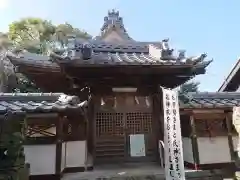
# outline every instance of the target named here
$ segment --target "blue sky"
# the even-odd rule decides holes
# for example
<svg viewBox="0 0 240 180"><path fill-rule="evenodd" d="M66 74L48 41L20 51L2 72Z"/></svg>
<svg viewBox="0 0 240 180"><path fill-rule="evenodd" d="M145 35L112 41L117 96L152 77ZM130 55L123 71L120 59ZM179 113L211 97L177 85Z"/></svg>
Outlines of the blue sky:
<svg viewBox="0 0 240 180"><path fill-rule="evenodd" d="M21 0L0 0L0 31L7 31L9 22L25 17L39 17L49 19L56 23L62 23L67 22L79 28L87 31L93 35L97 35L103 22L103 18L107 13L108 10L114 8L120 11L120 14L123 18L125 26L130 34L135 40L144 41L159 41L164 38L169 37L173 48L180 49L186 49L188 56L197 55L204 52L208 52L208 58L213 58L214 61L207 70L207 74L196 78L201 83L200 88L203 91L216 91L227 76L240 55L240 46L238 46L240 39L239 28L240 30L240 14L239 16L240 1L234 0L229 1L223 0L203 0L199 1L187 0L150 0L146 1L126 0L85 0Z"/></svg>

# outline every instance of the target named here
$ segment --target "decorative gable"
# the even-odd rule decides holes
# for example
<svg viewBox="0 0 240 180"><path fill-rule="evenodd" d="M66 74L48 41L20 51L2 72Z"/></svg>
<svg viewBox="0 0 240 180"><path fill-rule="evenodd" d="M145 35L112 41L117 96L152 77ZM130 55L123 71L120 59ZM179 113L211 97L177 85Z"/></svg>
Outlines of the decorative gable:
<svg viewBox="0 0 240 180"><path fill-rule="evenodd" d="M113 42L123 42L127 40L125 39L115 31L113 30L111 31L110 32L106 34L106 36L102 38L103 41L115 43Z"/></svg>
<svg viewBox="0 0 240 180"><path fill-rule="evenodd" d="M104 23L101 29L101 33L99 37L98 38L104 41L109 42L118 42L129 41L133 41L128 34L124 26L122 17L119 17L119 12L114 10L108 12L108 16L104 17Z"/></svg>

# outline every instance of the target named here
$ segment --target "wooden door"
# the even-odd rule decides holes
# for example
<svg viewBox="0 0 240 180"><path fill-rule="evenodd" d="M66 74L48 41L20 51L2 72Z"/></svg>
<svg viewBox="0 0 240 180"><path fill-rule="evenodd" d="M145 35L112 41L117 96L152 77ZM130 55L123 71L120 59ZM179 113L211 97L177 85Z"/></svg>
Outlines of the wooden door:
<svg viewBox="0 0 240 180"><path fill-rule="evenodd" d="M150 112L98 112L96 115L96 134L95 139L96 163L124 162L141 161L154 161L155 157L154 152L155 139L154 134L152 130L152 113ZM145 156L141 157L131 157L131 149L130 136L134 135L139 134L144 135L145 149Z"/></svg>
<svg viewBox="0 0 240 180"><path fill-rule="evenodd" d="M156 144L155 139L155 138L152 128L153 130L152 123L152 113L150 112L127 112L125 116L125 122L126 130L125 134L126 138L127 152L128 161L152 161L156 160L154 152L155 144ZM145 156L141 155L142 156L135 156L131 154L131 146L135 146L130 142L130 136L140 135L144 138L145 148L144 152Z"/></svg>
<svg viewBox="0 0 240 180"><path fill-rule="evenodd" d="M95 129L96 127L95 133L96 131L95 138L95 163L103 163L120 162L125 160L126 150L126 146L125 131L124 126L125 128L124 113L108 112L98 112L97 114L96 112L95 124L96 122Z"/></svg>

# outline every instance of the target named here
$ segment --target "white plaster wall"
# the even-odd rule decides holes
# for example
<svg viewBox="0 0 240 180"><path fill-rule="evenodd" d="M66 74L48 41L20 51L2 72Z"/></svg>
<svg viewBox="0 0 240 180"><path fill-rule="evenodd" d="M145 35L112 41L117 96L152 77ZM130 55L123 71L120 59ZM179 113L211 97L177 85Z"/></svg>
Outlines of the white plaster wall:
<svg viewBox="0 0 240 180"><path fill-rule="evenodd" d="M182 138L183 150L183 155L184 161L191 163L194 163L193 156L192 145L191 138L185 137Z"/></svg>
<svg viewBox="0 0 240 180"><path fill-rule="evenodd" d="M62 144L62 148L61 161L61 171L63 171L65 169L66 165L66 144L64 141Z"/></svg>
<svg viewBox="0 0 240 180"><path fill-rule="evenodd" d="M84 167L87 159L87 146L86 141L68 141L70 142L66 142L66 167Z"/></svg>
<svg viewBox="0 0 240 180"><path fill-rule="evenodd" d="M56 151L56 145L50 144L52 145L26 145L24 146L24 150L26 158L26 162L30 164L30 175L38 175L51 174L55 174L55 169Z"/></svg>
<svg viewBox="0 0 240 180"><path fill-rule="evenodd" d="M197 139L199 151L199 154L200 164L205 164L220 163L224 163L231 162L230 149L229 151L228 138L226 137L198 137Z"/></svg>

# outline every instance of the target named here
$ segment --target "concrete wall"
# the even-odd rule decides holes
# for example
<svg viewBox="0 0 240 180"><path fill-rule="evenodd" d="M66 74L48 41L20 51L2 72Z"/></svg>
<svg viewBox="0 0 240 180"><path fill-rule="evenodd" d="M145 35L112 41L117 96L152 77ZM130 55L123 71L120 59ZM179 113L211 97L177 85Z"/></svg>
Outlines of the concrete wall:
<svg viewBox="0 0 240 180"><path fill-rule="evenodd" d="M84 167L87 159L87 145L86 141L73 141L71 142L66 142L66 166L67 168L74 167Z"/></svg>
<svg viewBox="0 0 240 180"><path fill-rule="evenodd" d="M38 175L51 174L55 174L55 170L56 154L56 145L54 144L50 144L52 145L26 145L24 146L24 150L26 158L26 162L30 164L30 175Z"/></svg>
<svg viewBox="0 0 240 180"><path fill-rule="evenodd" d="M228 137L224 136L226 137L211 137L213 138L207 137L199 137L197 138L199 154L200 164L209 164L222 163L226 163L231 162L231 158L230 151L228 143ZM183 137L182 142L183 140L183 151L184 161L190 163L194 163L193 158L193 153L192 148L191 139L187 137ZM236 135L233 139L234 150L237 151L238 139Z"/></svg>
<svg viewBox="0 0 240 180"><path fill-rule="evenodd" d="M183 157L185 162L191 163L193 164L194 162L193 158L193 154L192 147L191 138L187 137L183 137L182 139L183 149Z"/></svg>
<svg viewBox="0 0 240 180"><path fill-rule="evenodd" d="M64 142L62 144L62 148L61 159L62 157L61 162L61 171L63 171L66 167L66 147L67 149L66 144L68 143Z"/></svg>
<svg viewBox="0 0 240 180"><path fill-rule="evenodd" d="M226 163L231 162L231 157L228 142L228 137L224 136L226 137L198 137L197 139L199 151L199 154L200 164L205 164L222 163Z"/></svg>
<svg viewBox="0 0 240 180"><path fill-rule="evenodd" d="M26 162L30 164L30 175L46 175L55 174L56 151L56 145L54 144L46 145L26 145L24 146L24 150L26 157ZM72 141L70 142L66 142L62 143L62 153L61 155L62 159L61 164L61 168L62 172L65 168L80 167L84 167L87 160L87 146L86 141Z"/></svg>

